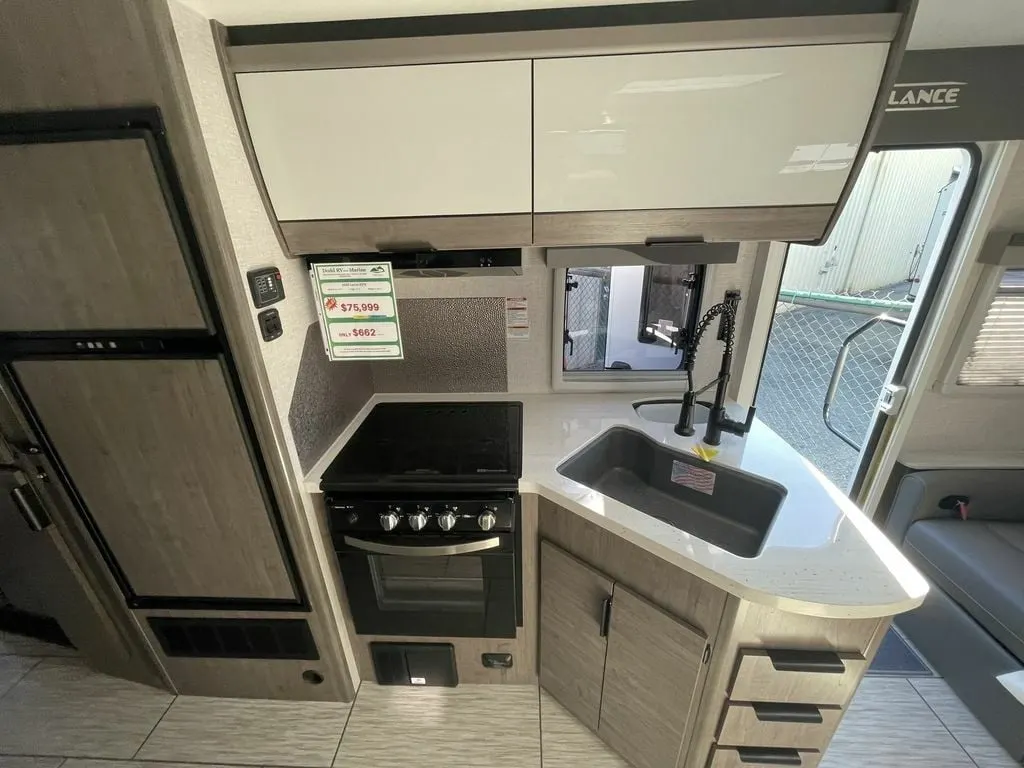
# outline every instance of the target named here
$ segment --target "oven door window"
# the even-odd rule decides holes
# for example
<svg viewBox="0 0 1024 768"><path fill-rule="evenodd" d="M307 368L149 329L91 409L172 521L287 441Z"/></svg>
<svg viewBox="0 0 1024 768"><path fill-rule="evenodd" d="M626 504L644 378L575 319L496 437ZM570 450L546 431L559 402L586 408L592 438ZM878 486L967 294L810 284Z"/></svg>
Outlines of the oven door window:
<svg viewBox="0 0 1024 768"><path fill-rule="evenodd" d="M486 609L486 583L483 558L474 556L418 557L370 555L369 566L378 610L384 612L433 611L444 612L483 613Z"/></svg>
<svg viewBox="0 0 1024 768"><path fill-rule="evenodd" d="M339 553L339 562L351 612L357 633L365 635L399 635L429 637L515 637L517 621L517 568L513 534L503 534L501 545L485 552L450 555L384 554L349 546ZM416 537L375 540L373 545L419 545L436 546L451 542L441 538Z"/></svg>

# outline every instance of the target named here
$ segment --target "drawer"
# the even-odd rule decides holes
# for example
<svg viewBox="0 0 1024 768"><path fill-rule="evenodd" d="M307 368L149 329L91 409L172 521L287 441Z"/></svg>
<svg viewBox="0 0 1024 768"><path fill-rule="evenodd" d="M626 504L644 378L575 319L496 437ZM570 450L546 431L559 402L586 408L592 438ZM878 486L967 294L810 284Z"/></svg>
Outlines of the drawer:
<svg viewBox="0 0 1024 768"><path fill-rule="evenodd" d="M755 768L759 766L793 766L799 768L815 768L821 757L821 752L814 750L804 750L760 747L714 747L709 768Z"/></svg>
<svg viewBox="0 0 1024 768"><path fill-rule="evenodd" d="M866 668L867 661L859 654L779 649L746 649L740 651L738 664L729 695L730 700L745 702L788 702L830 705L843 705L847 702Z"/></svg>
<svg viewBox="0 0 1024 768"><path fill-rule="evenodd" d="M842 711L839 707L825 707L809 704L775 703L738 703L728 702L716 742L724 746L760 746L824 750L837 727Z"/></svg>

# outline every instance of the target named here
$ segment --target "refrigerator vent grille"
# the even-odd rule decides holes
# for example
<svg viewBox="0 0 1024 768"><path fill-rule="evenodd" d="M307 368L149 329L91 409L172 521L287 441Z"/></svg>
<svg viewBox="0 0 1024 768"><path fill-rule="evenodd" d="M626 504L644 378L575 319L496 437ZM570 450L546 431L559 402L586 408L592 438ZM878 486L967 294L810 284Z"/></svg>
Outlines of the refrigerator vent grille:
<svg viewBox="0 0 1024 768"><path fill-rule="evenodd" d="M272 659L291 659L318 660L319 655L307 621L299 619L239 619L150 617L148 621L165 654L172 657Z"/></svg>

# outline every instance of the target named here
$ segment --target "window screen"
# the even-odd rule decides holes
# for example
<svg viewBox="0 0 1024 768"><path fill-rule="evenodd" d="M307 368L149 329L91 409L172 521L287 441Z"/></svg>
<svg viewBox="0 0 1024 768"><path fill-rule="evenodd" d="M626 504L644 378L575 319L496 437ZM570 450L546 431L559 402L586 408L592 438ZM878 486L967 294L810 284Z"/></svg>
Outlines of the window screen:
<svg viewBox="0 0 1024 768"><path fill-rule="evenodd" d="M1024 269L1012 269L1005 272L979 332L957 379L958 385L975 386L1024 386Z"/></svg>

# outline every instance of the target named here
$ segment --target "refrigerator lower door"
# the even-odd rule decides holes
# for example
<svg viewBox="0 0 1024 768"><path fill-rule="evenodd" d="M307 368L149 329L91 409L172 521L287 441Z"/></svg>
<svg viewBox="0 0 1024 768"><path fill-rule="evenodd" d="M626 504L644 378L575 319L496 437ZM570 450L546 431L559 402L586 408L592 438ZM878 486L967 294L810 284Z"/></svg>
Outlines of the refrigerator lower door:
<svg viewBox="0 0 1024 768"><path fill-rule="evenodd" d="M64 469L114 570L120 575L130 603L137 606L187 607L205 600L299 602L282 531L253 458L221 359L109 359L21 360L11 366L55 458Z"/></svg>

